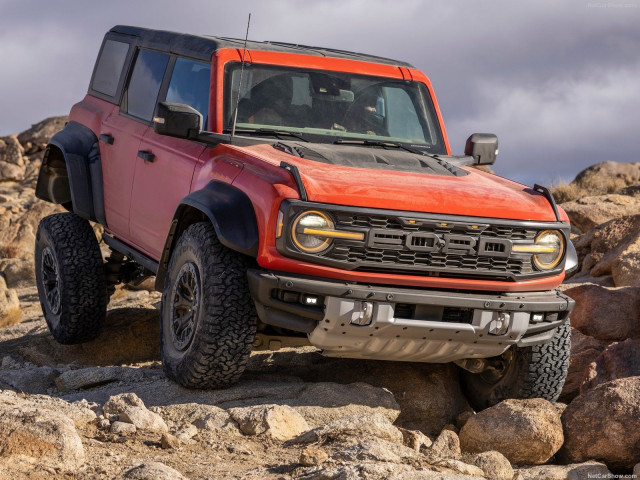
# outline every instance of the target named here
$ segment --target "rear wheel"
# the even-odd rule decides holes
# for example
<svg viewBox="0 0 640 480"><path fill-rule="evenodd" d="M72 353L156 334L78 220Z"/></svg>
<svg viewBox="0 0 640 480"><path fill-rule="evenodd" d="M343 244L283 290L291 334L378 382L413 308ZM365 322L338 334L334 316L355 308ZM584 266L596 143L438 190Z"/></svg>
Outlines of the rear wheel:
<svg viewBox="0 0 640 480"><path fill-rule="evenodd" d="M493 367L479 373L473 373L463 370L462 375L463 386L469 401L473 407L479 410L492 406L507 398L543 398L555 403L560 395L568 372L570 349L570 330L569 321L558 327L551 342L526 348L512 347L501 356L492 360Z"/></svg>
<svg viewBox="0 0 640 480"><path fill-rule="evenodd" d="M257 317L248 286L246 275L249 259L223 246L218 240L212 225L206 221L188 227L180 238L170 260L164 285L161 316L161 348L164 371L168 377L184 386L194 388L219 388L228 386L238 380L246 367L252 348L257 326Z"/></svg>
<svg viewBox="0 0 640 480"><path fill-rule="evenodd" d="M92 339L97 336L106 314L106 290L102 257L97 240L89 222L72 213L61 213L45 217L40 223L36 234L35 255L35 271L39 297L45 319L54 338L61 344L78 344Z"/></svg>

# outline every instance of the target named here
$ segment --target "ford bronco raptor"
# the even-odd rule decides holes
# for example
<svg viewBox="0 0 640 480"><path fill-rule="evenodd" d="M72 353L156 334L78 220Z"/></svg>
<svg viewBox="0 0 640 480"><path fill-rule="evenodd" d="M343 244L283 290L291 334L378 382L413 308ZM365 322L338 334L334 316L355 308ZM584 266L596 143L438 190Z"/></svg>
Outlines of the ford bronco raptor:
<svg viewBox="0 0 640 480"><path fill-rule="evenodd" d="M36 195L69 211L43 218L37 231L35 265L40 302L50 331L58 343L75 344L97 336L114 286L155 276L155 289L162 291L160 349L166 376L187 387L220 388L239 380L252 350L312 344L328 356L420 362L456 362L470 400L480 409L508 397L557 399L566 377L569 357L569 315L574 302L556 289L576 263L568 219L545 187L523 185L475 168L495 162L498 143L494 134L473 134L467 141L463 156L452 156L439 107L427 76L405 62L344 51L274 42L255 42L116 25L104 38L85 99L73 106L67 125L50 140L39 174ZM110 255L104 260L90 222L101 223Z"/></svg>

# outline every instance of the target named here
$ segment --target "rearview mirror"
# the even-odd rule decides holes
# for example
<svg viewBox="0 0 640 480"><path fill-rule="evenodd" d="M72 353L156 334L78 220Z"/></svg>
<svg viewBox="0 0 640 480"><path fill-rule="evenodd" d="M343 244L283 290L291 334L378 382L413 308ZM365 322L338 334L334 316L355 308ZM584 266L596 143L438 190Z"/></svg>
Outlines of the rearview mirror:
<svg viewBox="0 0 640 480"><path fill-rule="evenodd" d="M465 155L472 156L475 160L475 164L480 165L489 165L494 164L498 153L498 139L496 135L483 133L474 133L467 139L464 151Z"/></svg>
<svg viewBox="0 0 640 480"><path fill-rule="evenodd" d="M153 118L154 126L154 131L159 134L183 138L193 138L201 132L203 120L202 115L196 110L188 105L168 102L159 102L156 112L156 116Z"/></svg>

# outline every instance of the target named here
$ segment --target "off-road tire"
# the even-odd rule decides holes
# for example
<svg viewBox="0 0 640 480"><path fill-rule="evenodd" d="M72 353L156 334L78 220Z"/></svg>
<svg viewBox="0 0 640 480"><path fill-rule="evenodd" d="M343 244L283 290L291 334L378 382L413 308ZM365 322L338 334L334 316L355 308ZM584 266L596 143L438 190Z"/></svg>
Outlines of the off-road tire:
<svg viewBox="0 0 640 480"><path fill-rule="evenodd" d="M98 334L106 316L106 290L102 257L96 236L89 222L72 213L61 213L48 216L41 220L36 233L35 252L35 272L39 298L44 316L50 331L57 342L63 344L78 344L95 338Z"/></svg>
<svg viewBox="0 0 640 480"><path fill-rule="evenodd" d="M512 398L526 399L531 398L541 398L555 402L560 395L568 372L570 351L570 327L568 321L556 329L552 341L548 343L525 348L513 347L502 357L507 359L502 377L496 378L488 372L484 372L475 374L462 369L462 377L463 387L470 403L477 411L496 404L505 399Z"/></svg>
<svg viewBox="0 0 640 480"><path fill-rule="evenodd" d="M188 388L224 388L238 381L246 367L252 348L257 326L257 314L250 294L246 275L251 259L228 249L219 242L211 222L201 222L189 226L180 237L169 262L162 296L160 340L163 368L168 378ZM186 327L181 330L176 327L180 318L192 319L191 334ZM185 298L193 298L193 309L189 310L181 305ZM186 278L190 286L179 282ZM192 294L180 296L178 292ZM186 313L178 315L177 309Z"/></svg>

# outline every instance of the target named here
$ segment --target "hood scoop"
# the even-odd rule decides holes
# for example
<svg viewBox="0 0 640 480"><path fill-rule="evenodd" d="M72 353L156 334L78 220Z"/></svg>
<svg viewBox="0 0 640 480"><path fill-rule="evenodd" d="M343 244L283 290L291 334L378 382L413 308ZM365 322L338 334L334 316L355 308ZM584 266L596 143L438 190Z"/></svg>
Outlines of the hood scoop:
<svg viewBox="0 0 640 480"><path fill-rule="evenodd" d="M409 152L399 149L378 147L328 144L315 144L292 142L278 142L273 145L274 148L296 157L329 164L349 167L419 173L444 176L467 176L467 172L441 159Z"/></svg>

